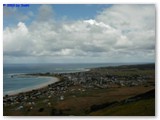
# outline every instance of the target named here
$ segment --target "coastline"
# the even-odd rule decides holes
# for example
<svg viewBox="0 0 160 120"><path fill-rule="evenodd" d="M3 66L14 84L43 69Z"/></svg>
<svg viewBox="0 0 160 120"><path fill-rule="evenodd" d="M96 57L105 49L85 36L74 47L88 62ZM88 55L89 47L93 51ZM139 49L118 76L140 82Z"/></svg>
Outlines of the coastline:
<svg viewBox="0 0 160 120"><path fill-rule="evenodd" d="M54 75L50 75L47 73L42 73L26 74L22 73L22 75L27 76L45 77L50 77L54 79L54 81L52 81L52 80L41 84L30 87L24 88L25 89L20 89L12 91L9 91L9 92L5 94L3 92L3 97L7 96L5 95L10 96L16 96L22 93L25 94L30 93L35 90L37 91L37 90L41 91L42 89L46 89L50 88L47 86L53 85L58 82L63 82L63 81L60 77L59 75L57 76L57 74L70 74L79 73L84 73L93 71L102 70L105 68L112 68L116 67L117 68L125 66L130 66L145 65L151 65L149 64L136 64L132 65L133 64L129 65L125 65L111 66L98 67L92 68L84 68L80 70L76 71L64 72L55 73L56 75L52 76Z"/></svg>
<svg viewBox="0 0 160 120"><path fill-rule="evenodd" d="M46 76L46 77L50 77L52 79L50 81L37 85L29 87L16 90L10 91L7 92L3 94L3 96L10 95L8 96L13 96L17 95L21 93L26 93L30 92L34 90L39 90L47 87L48 85L53 84L60 81L61 80L57 77ZM37 77L39 77L38 75Z"/></svg>
<svg viewBox="0 0 160 120"><path fill-rule="evenodd" d="M61 80L60 78L55 76L51 76L45 73L41 73L29 74L21 73L18 73L14 74L10 74L12 75L19 76L23 75L21 76L27 76L31 77L29 76L44 77L51 77L49 78L54 79L47 82L37 85L25 88L15 90L6 92L3 93L3 97L7 96L5 95L10 96L16 96L22 93L29 93L33 91L34 90L39 90L47 88L48 86L57 82L60 82ZM80 70L65 72L60 72L55 74L63 74L68 73L66 74L81 72L87 72L91 70L91 68L84 68ZM43 74L45 75L40 75Z"/></svg>

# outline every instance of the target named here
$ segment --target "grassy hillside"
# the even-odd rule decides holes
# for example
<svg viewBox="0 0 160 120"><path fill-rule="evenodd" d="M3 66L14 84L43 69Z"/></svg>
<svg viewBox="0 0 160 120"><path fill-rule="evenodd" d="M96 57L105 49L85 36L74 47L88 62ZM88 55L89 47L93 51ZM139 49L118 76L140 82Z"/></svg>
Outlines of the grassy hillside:
<svg viewBox="0 0 160 120"><path fill-rule="evenodd" d="M95 112L90 113L90 115L97 116L154 116L155 114L155 99L153 98L151 99L141 100L134 102L126 104L113 106L108 108L103 109Z"/></svg>
<svg viewBox="0 0 160 120"><path fill-rule="evenodd" d="M153 90L155 89L151 90L145 93L137 95L128 99L126 99L116 104L116 103L112 105L110 105L110 106L103 109L98 110L95 112L91 112L90 115L102 116L106 115L111 116L154 116L155 114L155 90Z"/></svg>

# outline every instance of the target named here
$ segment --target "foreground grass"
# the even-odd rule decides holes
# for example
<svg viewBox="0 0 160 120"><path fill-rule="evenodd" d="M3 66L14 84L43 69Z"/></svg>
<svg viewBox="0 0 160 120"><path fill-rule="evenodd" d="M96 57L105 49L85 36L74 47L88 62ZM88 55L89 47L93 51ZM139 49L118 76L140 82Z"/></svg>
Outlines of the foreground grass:
<svg viewBox="0 0 160 120"><path fill-rule="evenodd" d="M121 101L136 95L145 93L150 90L154 88L151 87L136 86L134 87L124 87L120 88L100 89L89 89L85 92L84 93L78 90L78 89L72 93L71 92L64 94L65 98L65 100L61 101L58 100L58 97L54 96L50 98L48 98L44 97L34 101L36 103L35 106L32 106L32 110L29 110L30 106L24 106L24 108L20 110L16 110L19 105L14 105L6 107L4 107L4 111L3 111L5 116L20 116L24 115L29 116L44 116L61 115L59 116L66 115L78 115L76 116L90 115L94 116L97 115L102 116L100 115L113 116L123 115L125 116L129 115L136 116L140 115L153 116L155 113L155 109L154 111L155 105L155 99L153 98L148 99L144 99L134 102L122 104ZM101 104L113 102L113 101L117 101L119 103L116 103L110 106L103 108L105 109L102 108L94 112L91 111L91 107L94 105L101 105ZM54 112L54 109L59 110L63 111L62 112L58 111L58 113ZM51 104L50 108L48 105L49 101ZM48 102L43 101L48 100Z"/></svg>
<svg viewBox="0 0 160 120"><path fill-rule="evenodd" d="M106 115L113 116L154 116L155 114L155 100L153 97L152 99L138 100L140 101L133 102L126 104L113 106L109 108L107 108L94 112L90 113L90 115L97 116L106 116L104 115L108 116Z"/></svg>

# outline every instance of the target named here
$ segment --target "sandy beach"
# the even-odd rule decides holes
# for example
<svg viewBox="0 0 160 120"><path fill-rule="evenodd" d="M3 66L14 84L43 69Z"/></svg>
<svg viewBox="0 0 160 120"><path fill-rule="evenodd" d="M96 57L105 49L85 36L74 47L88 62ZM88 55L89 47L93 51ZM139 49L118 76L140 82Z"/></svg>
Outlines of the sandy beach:
<svg viewBox="0 0 160 120"><path fill-rule="evenodd" d="M11 96L16 95L17 95L17 94L25 92L29 92L33 90L36 90L41 89L46 87L50 84L52 84L56 82L60 81L59 78L55 77L49 77L50 79L50 81L37 85L29 87L16 90L12 91L5 92L3 96L8 95L13 95ZM36 76L39 77L41 76Z"/></svg>

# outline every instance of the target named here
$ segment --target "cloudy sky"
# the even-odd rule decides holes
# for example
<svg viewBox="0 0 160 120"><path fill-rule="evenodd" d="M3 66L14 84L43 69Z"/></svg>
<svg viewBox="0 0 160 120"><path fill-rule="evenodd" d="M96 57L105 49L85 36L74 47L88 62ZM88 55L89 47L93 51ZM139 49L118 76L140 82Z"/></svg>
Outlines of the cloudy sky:
<svg viewBox="0 0 160 120"><path fill-rule="evenodd" d="M107 63L118 62L116 63L125 62L155 62L155 45L156 39L155 32L156 22L155 5L108 5L102 4L94 5L88 4L80 5L82 4L74 5L35 5L32 4L28 7L8 7L4 6L3 9L3 54L4 63L85 63L100 63L104 62Z"/></svg>

